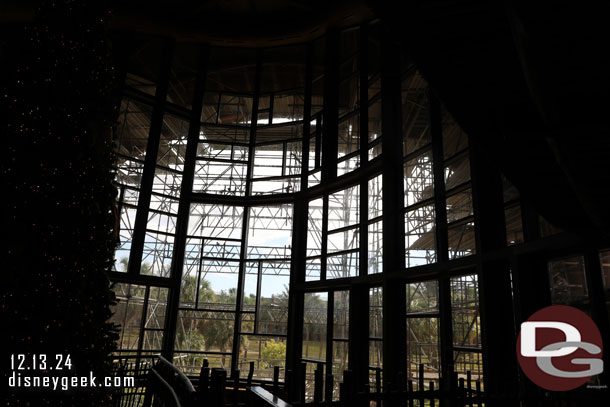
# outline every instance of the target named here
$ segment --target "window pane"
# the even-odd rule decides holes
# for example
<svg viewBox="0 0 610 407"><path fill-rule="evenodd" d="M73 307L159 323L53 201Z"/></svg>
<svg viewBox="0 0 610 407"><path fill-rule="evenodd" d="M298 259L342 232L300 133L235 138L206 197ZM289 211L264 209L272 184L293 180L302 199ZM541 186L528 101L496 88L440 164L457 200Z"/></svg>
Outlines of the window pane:
<svg viewBox="0 0 610 407"><path fill-rule="evenodd" d="M474 223L470 222L462 225L453 226L448 229L449 259L453 259L471 255L476 252L476 244L475 240Z"/></svg>
<svg viewBox="0 0 610 407"><path fill-rule="evenodd" d="M147 232L145 236L141 262L140 274L147 275L151 275L163 277L169 277L171 271L171 267L174 245L174 236L151 232Z"/></svg>
<svg viewBox="0 0 610 407"><path fill-rule="evenodd" d="M319 164L316 155L316 132L315 128L316 124L314 119L310 123L310 133L308 141L308 171L312 171L317 168L318 168Z"/></svg>
<svg viewBox="0 0 610 407"><path fill-rule="evenodd" d="M148 214L147 230L155 231L163 233L171 234L173 235L175 233L176 227L177 216L170 214L150 211Z"/></svg>
<svg viewBox="0 0 610 407"><path fill-rule="evenodd" d="M462 378L466 381L468 372L471 372L471 380L474 382L481 381L481 387L483 387L483 365L482 354L478 352L469 352L459 350L461 351L454 351L454 368L458 375L458 379Z"/></svg>
<svg viewBox="0 0 610 407"><path fill-rule="evenodd" d="M383 222L379 221L369 225L368 228L368 260L367 273L372 274L381 273L383 270Z"/></svg>
<svg viewBox="0 0 610 407"><path fill-rule="evenodd" d="M135 220L137 210L133 207L123 206L121 209L119 238L119 245L115 252L115 256L114 271L121 272L128 272L128 267L130 252L133 235Z"/></svg>
<svg viewBox="0 0 610 407"><path fill-rule="evenodd" d="M276 144L257 146L255 150L253 177L263 177L282 176L283 156L283 145L281 142L280 144Z"/></svg>
<svg viewBox="0 0 610 407"><path fill-rule="evenodd" d="M450 279L453 335L453 344L456 346L472 348L481 348L481 338L480 323L479 304L478 279L476 275L468 275Z"/></svg>
<svg viewBox="0 0 610 407"><path fill-rule="evenodd" d="M468 148L468 138L465 132L461 128L450 113L443 107L442 110L443 146L444 158L447 159Z"/></svg>
<svg viewBox="0 0 610 407"><path fill-rule="evenodd" d="M377 372L373 370L374 368L378 369L383 369L383 344L382 340L383 336L383 287L374 287L369 290L369 380L371 384L371 388L375 391L376 373L380 374L380 379L382 379L381 370Z"/></svg>
<svg viewBox="0 0 610 407"><path fill-rule="evenodd" d="M503 175L502 174L503 195L503 199L505 203L517 200L517 198L518 200L520 195L518 189Z"/></svg>
<svg viewBox="0 0 610 407"><path fill-rule="evenodd" d="M383 317L383 302L382 304L383 296L383 289L380 287L374 287L369 290L369 338L376 338L380 339L383 338L383 327L382 323Z"/></svg>
<svg viewBox="0 0 610 407"><path fill-rule="evenodd" d="M342 278L355 277L358 275L359 267L359 252L352 252L350 253L345 253L337 255L329 255L327 258L327 273L326 275L327 279Z"/></svg>
<svg viewBox="0 0 610 407"><path fill-rule="evenodd" d="M233 341L235 314L231 312L211 311L191 311L179 310L177 322L176 340L174 348L177 351L185 350L190 351L198 351L231 352Z"/></svg>
<svg viewBox="0 0 610 407"><path fill-rule="evenodd" d="M280 380L284 380L284 371L286 359L286 338L250 335L242 335L240 339L240 354L238 366L242 376L246 376L249 370L250 362L254 362L254 370L253 379L272 380L275 366L280 366Z"/></svg>
<svg viewBox="0 0 610 407"><path fill-rule="evenodd" d="M359 155L355 155L345 159L339 160L337 164L337 175L340 176L352 171L360 167L360 159Z"/></svg>
<svg viewBox="0 0 610 407"><path fill-rule="evenodd" d="M152 114L152 107L146 105L126 98L121 101L117 126L113 136L115 148L115 152L121 156L134 158L143 162L145 158ZM117 165L121 169L121 164L123 159L119 156Z"/></svg>
<svg viewBox="0 0 610 407"><path fill-rule="evenodd" d="M302 89L293 93L282 93L274 95L274 103L272 121L274 123L278 123L302 120L303 118L303 108L304 102L303 89Z"/></svg>
<svg viewBox="0 0 610 407"><path fill-rule="evenodd" d="M239 268L239 262L220 260L202 260L192 273L183 275L181 287L181 305L186 307L195 306L201 309L209 309L234 310L237 300L237 288Z"/></svg>
<svg viewBox="0 0 610 407"><path fill-rule="evenodd" d="M447 197L446 199L447 217L447 221L451 222L473 215L472 196L472 192L471 188L466 190Z"/></svg>
<svg viewBox="0 0 610 407"><path fill-rule="evenodd" d="M405 163L404 168L405 207L408 207L424 200L431 198L434 194L434 183L432 159L431 153L425 153L410 160Z"/></svg>
<svg viewBox="0 0 610 407"><path fill-rule="evenodd" d="M407 313L409 315L413 314L415 315L419 314L434 313L438 312L438 283L435 279L430 281L425 281L414 283L410 283L406 285Z"/></svg>
<svg viewBox="0 0 610 407"><path fill-rule="evenodd" d="M161 351L163 346L164 332L155 330L144 330L143 340L142 347L143 350L156 351Z"/></svg>
<svg viewBox="0 0 610 407"><path fill-rule="evenodd" d="M340 67L339 100L339 115L341 116L358 109L360 104L359 95L360 84L359 77L359 58L357 53L358 47L357 43L359 38L357 29L350 32L350 48L349 52L346 47L341 47L345 59L341 62Z"/></svg>
<svg viewBox="0 0 610 407"><path fill-rule="evenodd" d="M606 290L610 289L610 250L607 249L600 252L600 260L602 269L603 285ZM609 299L610 301L610 296Z"/></svg>
<svg viewBox="0 0 610 407"><path fill-rule="evenodd" d="M602 272L602 277L603 285L605 292L606 303L606 307L608 311L609 319L610 317L610 250L607 249L600 252L600 260Z"/></svg>
<svg viewBox="0 0 610 407"><path fill-rule="evenodd" d="M349 291L334 291L334 305L333 336L334 339L349 339Z"/></svg>
<svg viewBox="0 0 610 407"><path fill-rule="evenodd" d="M586 284L584 258L580 256L549 261L548 268L549 276L551 287L551 300L553 304L560 304L574 306L581 308L588 307L588 292Z"/></svg>
<svg viewBox="0 0 610 407"><path fill-rule="evenodd" d="M357 224L359 221L359 186L354 186L329 195L328 231Z"/></svg>
<svg viewBox="0 0 610 407"><path fill-rule="evenodd" d="M163 117L163 122L161 130L159 146L156 163L157 166L161 166L178 171L183 171L185 152L186 154L186 146L189 128L189 121L167 113Z"/></svg>
<svg viewBox="0 0 610 407"><path fill-rule="evenodd" d="M382 176L378 175L368 181L368 219L370 220L382 215L383 192L382 181Z"/></svg>
<svg viewBox="0 0 610 407"><path fill-rule="evenodd" d="M245 193L247 168L246 164L233 163L229 164L203 160L198 160L195 164L195 172L194 177L193 192L223 195L230 195L243 196Z"/></svg>
<svg viewBox="0 0 610 407"><path fill-rule="evenodd" d="M287 194L300 191L300 178L297 176L288 177L279 179L261 180L254 180L252 183L251 195Z"/></svg>
<svg viewBox="0 0 610 407"><path fill-rule="evenodd" d="M405 213L405 228L406 234L405 238L406 260L406 268L436 262L435 224L435 213L433 205L428 205Z"/></svg>
<svg viewBox="0 0 610 407"><path fill-rule="evenodd" d="M381 153L381 147L380 138L382 134L382 128L381 123L382 119L381 112L381 100L379 99L370 105L368 109L368 138L369 146L373 141L378 140L378 144L375 145L380 148L375 148L373 154L369 154L369 160L371 160L377 156Z"/></svg>
<svg viewBox="0 0 610 407"><path fill-rule="evenodd" d="M430 123L430 117L428 95L428 84L417 71L402 80L402 110L403 126L402 130L403 138L403 152L405 156L423 147L431 142Z"/></svg>
<svg viewBox="0 0 610 407"><path fill-rule="evenodd" d="M408 372L407 376L418 383L420 369L420 365L423 365L423 377L425 381L425 388L420 390L426 390L431 380L435 382L435 387L439 385L440 373L440 357L439 334L439 318L407 318L407 358L408 362L407 366Z"/></svg>
<svg viewBox="0 0 610 407"><path fill-rule="evenodd" d="M110 322L120 325L119 338L117 342L118 349L123 350L137 350L141 328L143 308L146 287L144 286L121 283L116 283L112 288L115 294L117 303L112 308L113 313Z"/></svg>
<svg viewBox="0 0 610 407"><path fill-rule="evenodd" d="M523 233L521 213L521 209L519 205L509 208L505 209L505 220L507 237L507 241L508 245L517 244L523 242Z"/></svg>
<svg viewBox="0 0 610 407"><path fill-rule="evenodd" d="M447 191L470 180L470 165L469 158L468 154L463 154L456 158L446 165L445 170L445 185Z"/></svg>
<svg viewBox="0 0 610 407"><path fill-rule="evenodd" d="M168 288L158 287L151 287L149 292L148 305L145 324L145 329L163 329L165 321L168 295Z"/></svg>
<svg viewBox="0 0 610 407"><path fill-rule="evenodd" d="M328 236L327 253L356 249L359 247L359 227L354 228L338 232L329 233Z"/></svg>
<svg viewBox="0 0 610 407"><path fill-rule="evenodd" d="M255 312L256 297L258 289L259 280L258 276L259 272L259 268L262 268L262 264L257 261L247 261L245 267L244 293L242 303L244 307L244 311ZM254 327L250 327L249 330L251 333Z"/></svg>
<svg viewBox="0 0 610 407"><path fill-rule="evenodd" d="M303 341L302 358L325 361L326 355L327 316L328 294L324 293L304 293L304 310L303 333Z"/></svg>
<svg viewBox="0 0 610 407"><path fill-rule="evenodd" d="M231 354L205 354L204 352L190 353L185 353L175 352L174 354L173 363L187 375L194 376L198 376L204 363L204 360L207 360L210 368L222 368L230 372L231 358Z"/></svg>
<svg viewBox="0 0 610 407"><path fill-rule="evenodd" d="M292 236L292 228L293 204L282 204L284 205L256 207L250 208L250 215L248 229L248 246L247 255L250 259L290 258L291 254Z"/></svg>
<svg viewBox="0 0 610 407"><path fill-rule="evenodd" d="M339 123L338 144L338 158L340 158L351 153L359 150L359 145L360 141L359 120L360 116L357 114L350 116Z"/></svg>
<svg viewBox="0 0 610 407"><path fill-rule="evenodd" d="M188 235L208 238L231 239L241 239L243 217L243 207L225 205L209 204L192 204L189 219Z"/></svg>
<svg viewBox="0 0 610 407"><path fill-rule="evenodd" d="M343 375L344 371L348 369L349 343L345 342L333 341L333 356L332 363L333 385L333 400L339 400L339 385L343 379Z"/></svg>
<svg viewBox="0 0 610 407"><path fill-rule="evenodd" d="M180 196L182 180L182 174L163 167L156 166L155 170L152 189L153 193L168 195L172 197L179 198Z"/></svg>
<svg viewBox="0 0 610 407"><path fill-rule="evenodd" d="M318 256L318 258L306 259L306 272L305 281L313 281L320 280L321 270L321 260Z"/></svg>
<svg viewBox="0 0 610 407"><path fill-rule="evenodd" d="M257 333L286 335L287 331L288 311L288 292L290 276L290 263L286 262L263 262L262 267L261 295L258 313L258 322Z"/></svg>
<svg viewBox="0 0 610 407"><path fill-rule="evenodd" d="M321 170L317 170L308 176L308 188L311 188L320 184L321 180Z"/></svg>

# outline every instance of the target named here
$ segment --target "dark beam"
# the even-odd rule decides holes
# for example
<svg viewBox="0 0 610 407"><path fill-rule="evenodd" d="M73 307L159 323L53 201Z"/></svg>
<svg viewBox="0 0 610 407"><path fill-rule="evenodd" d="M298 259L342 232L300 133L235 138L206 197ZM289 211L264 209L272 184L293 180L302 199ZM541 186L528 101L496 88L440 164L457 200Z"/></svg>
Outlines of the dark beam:
<svg viewBox="0 0 610 407"><path fill-rule="evenodd" d="M206 76L206 68L209 51L207 47L201 47L199 61L199 67L194 94L185 154L183 174L180 195L181 196L176 223L176 234L171 267L171 287L169 291L165 322L165 331L163 349L163 356L169 360L173 360L173 352L174 348L178 315L178 308L180 300L180 289L186 245L190 207L190 200L188 199L193 187L196 154L200 127L200 117L202 108Z"/></svg>
<svg viewBox="0 0 610 407"><path fill-rule="evenodd" d="M338 116L339 112L338 108L339 100L339 33L336 31L330 31L326 37L325 59L324 82L324 92L322 148L322 182L328 182L333 180L337 177L338 135Z"/></svg>
<svg viewBox="0 0 610 407"><path fill-rule="evenodd" d="M286 370L292 370L294 380L290 383L287 392L290 400L299 400L300 386L298 382L298 371L299 363L302 353L302 344L304 301L303 291L296 287L305 281L306 265L307 227L308 208L307 193L310 146L309 137L311 132L312 80L313 44L309 43L307 49L305 72L304 106L303 115L303 133L301 175L301 187L294 205L290 282L289 289L288 324L287 333L290 339L287 344Z"/></svg>
<svg viewBox="0 0 610 407"><path fill-rule="evenodd" d="M434 93L429 88L428 93L430 108L430 123L432 146L434 189L435 225L436 230L435 239L437 261L439 265L448 264L448 236L446 202L444 179L444 158L442 128L442 115L440 102ZM454 364L451 299L450 276L441 276L438 281L439 287L439 336L441 359L441 389L453 395L457 384L453 381ZM440 399L441 406L453 405L453 399Z"/></svg>
<svg viewBox="0 0 610 407"><path fill-rule="evenodd" d="M162 55L160 72L156 89L155 102L153 109L146 150L146 156L140 188L140 192L131 246L128 269L128 273L132 275L138 275L140 270L148 217L148 212L150 204L160 137L169 79L172 58L175 46L175 42L170 39L166 39Z"/></svg>
<svg viewBox="0 0 610 407"><path fill-rule="evenodd" d="M398 374L406 372L406 296L404 284L400 283L399 277L404 271L405 264L404 227L404 217L401 209L404 203L402 168L402 142L400 57L400 48L388 31L383 30L381 86L382 96L382 149L385 157L382 162L383 198L383 302L383 380L385 389L397 388Z"/></svg>
<svg viewBox="0 0 610 407"><path fill-rule="evenodd" d="M489 406L509 406L518 405L518 401L500 397L501 394L518 394L518 364L515 352L507 352L506 349L514 349L516 339L512 303L511 280L509 262L503 259L484 261L481 255L506 246L506 236L502 182L500 174L487 160L487 156L478 143L470 141L470 161L473 191L473 206L475 219L476 249L478 254L479 304L481 319L481 330L485 387L491 398Z"/></svg>

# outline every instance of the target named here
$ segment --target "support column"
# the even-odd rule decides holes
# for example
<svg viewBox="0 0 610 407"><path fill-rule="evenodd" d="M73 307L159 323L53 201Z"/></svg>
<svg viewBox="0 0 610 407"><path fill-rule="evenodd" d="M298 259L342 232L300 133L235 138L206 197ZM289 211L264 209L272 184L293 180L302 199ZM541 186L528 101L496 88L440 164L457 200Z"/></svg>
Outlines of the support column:
<svg viewBox="0 0 610 407"><path fill-rule="evenodd" d="M470 155L475 222L478 276L479 280L479 295L482 333L483 361L485 388L491 398L488 404L492 406L511 406L518 402L508 399L505 395L513 395L518 393L518 367L515 349L516 340L512 300L510 267L507 259L491 260L484 260L485 254L506 247L506 235L501 177L499 172L485 160L485 152L480 149L479 144L470 142Z"/></svg>
<svg viewBox="0 0 610 407"><path fill-rule="evenodd" d="M167 39L162 54L160 72L156 89L155 98L146 150L146 154L142 177L137 211L135 221L129 260L128 273L132 275L139 275L140 270L145 237L153 183L162 125L172 59L175 46L175 41L172 39Z"/></svg>
<svg viewBox="0 0 610 407"><path fill-rule="evenodd" d="M242 226L240 257L240 264L236 297L237 299L235 309L234 332L232 348L231 369L231 375L238 369L239 350L240 348L241 314L243 307L243 295L245 280L248 240L248 231L250 208L247 203L244 208L244 214ZM249 151L245 195L248 198L251 194L255 152L256 140L256 131L257 127L261 77L262 73L262 50L257 48L256 58L255 85L252 106L252 112L250 128Z"/></svg>
<svg viewBox="0 0 610 407"><path fill-rule="evenodd" d="M305 281L306 265L308 206L307 194L310 146L311 120L312 74L313 46L310 42L307 46L304 98L302 155L301 170L301 186L294 203L293 227L289 300L287 335L288 333L287 349L286 370L291 370L293 380L288 385L289 402L299 400L301 386L299 381L305 379L299 377L299 363L302 355L304 302L304 295L302 290L296 287Z"/></svg>
<svg viewBox="0 0 610 407"><path fill-rule="evenodd" d="M171 361L173 356L180 299L180 289L186 245L186 239L190 210L191 196L193 185L197 146L199 138L200 126L200 118L202 109L206 75L206 69L209 51L208 47L202 47L200 53L198 74L196 80L195 93L194 93L184 161L184 166L176 226L176 235L171 267L171 285L169 291L165 323L165 332L163 348L163 356Z"/></svg>
<svg viewBox="0 0 610 407"><path fill-rule="evenodd" d="M384 156L382 167L383 191L383 292L383 380L385 390L397 388L398 373L406 373L406 296L404 283L401 279L405 269L404 224L404 214L399 208L403 208L404 204L402 153L400 56L400 47L384 26L382 45L382 65L381 80L382 102L382 148Z"/></svg>
<svg viewBox="0 0 610 407"><path fill-rule="evenodd" d="M353 285L350 290L349 305L350 320L349 335L349 369L353 372L355 389L360 392L368 388L369 376L369 291L368 286L358 285ZM360 48L359 63L360 69L359 78L360 88L359 97L360 101L359 132L360 168L365 169L368 165L368 49L367 44L368 26L365 24L360 27ZM359 276L366 276L368 272L368 179L364 178L360 183L360 198L359 205L360 211L359 224L360 245L359 256Z"/></svg>
<svg viewBox="0 0 610 407"><path fill-rule="evenodd" d="M551 304L550 288L546 260L539 254L526 254L516 256L511 259L511 265L513 281L515 318L516 325L516 329L520 330L520 324L535 312ZM519 368L519 394L527 398L543 397L543 389L537 386L526 377ZM537 406L536 401L524 401L523 407Z"/></svg>
<svg viewBox="0 0 610 407"><path fill-rule="evenodd" d="M337 177L338 135L339 73L339 32L332 30L327 33L326 38L324 82L323 122L322 147L322 169L321 180L323 184L333 180Z"/></svg>
<svg viewBox="0 0 610 407"><path fill-rule="evenodd" d="M442 128L442 115L440 102L429 88L428 96L430 107L431 139L432 143L433 171L434 185L435 225L436 230L435 239L437 263L448 263L448 236L446 202L444 178L444 158ZM441 389L451 394L455 394L456 384L453 379L454 366L452 316L451 303L450 278L446 276L441 276L438 281L439 287L439 337L441 360L441 378L440 383ZM441 399L441 406L451 405L453 400Z"/></svg>

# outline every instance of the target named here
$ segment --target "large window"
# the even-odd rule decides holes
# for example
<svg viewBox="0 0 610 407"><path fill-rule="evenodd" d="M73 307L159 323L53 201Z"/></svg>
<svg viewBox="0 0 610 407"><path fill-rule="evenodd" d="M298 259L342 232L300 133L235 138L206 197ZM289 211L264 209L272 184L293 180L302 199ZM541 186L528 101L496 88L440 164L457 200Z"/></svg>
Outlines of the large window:
<svg viewBox="0 0 610 407"><path fill-rule="evenodd" d="M429 93L428 85L418 72L407 71L402 79L401 96L403 120L402 128L403 144L403 161L405 220L405 262L407 267L433 263L437 260L436 253L436 223L434 201L434 179L431 131L431 125Z"/></svg>
<svg viewBox="0 0 610 407"><path fill-rule="evenodd" d="M388 359L400 354L403 377L439 387L447 364L455 367L460 376L482 377L482 354L477 276L474 271L477 251L468 137L435 97L426 80L411 64L403 63L395 98L382 86L382 31L377 22L338 32L335 39L323 37L306 44L255 49L212 47L178 44L172 48L160 40L145 44L176 49L170 63L148 47L129 66L115 139L121 232L114 277L118 302L113 320L122 326L120 348L127 355L140 358L163 353L187 374L196 376L206 358L211 366L244 373L254 366L254 380L272 380L274 367L279 365L281 381L290 367L296 373L305 362L308 398L312 398L314 370L324 369L326 401L337 399L344 371L358 365L371 388L396 379L387 371ZM507 233L519 242L515 196L506 201L507 224L516 225ZM399 350L383 348L395 335L383 328L395 323L407 333ZM389 105L401 107L396 123L383 122ZM392 313L387 308L398 292L404 312ZM405 234L388 235L398 223ZM453 342L441 339L441 331L448 332ZM446 297L440 295L442 285L451 292ZM351 307L360 306L357 321Z"/></svg>

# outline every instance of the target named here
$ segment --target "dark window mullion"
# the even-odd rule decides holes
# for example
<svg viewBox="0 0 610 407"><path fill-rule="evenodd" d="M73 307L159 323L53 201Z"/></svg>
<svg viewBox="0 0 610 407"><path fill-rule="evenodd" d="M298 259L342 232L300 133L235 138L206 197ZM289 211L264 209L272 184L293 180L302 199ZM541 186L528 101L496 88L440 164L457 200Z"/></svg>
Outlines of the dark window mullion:
<svg viewBox="0 0 610 407"><path fill-rule="evenodd" d="M195 309L199 308L198 304L199 302L199 297L201 281L202 268L204 249L205 239L201 239L200 244L200 254L198 263L197 268L197 280L196 278L197 285L196 290L195 305Z"/></svg>
<svg viewBox="0 0 610 407"><path fill-rule="evenodd" d="M191 112L187 140L182 181L180 189L180 198L176 223L176 229L174 247L171 265L171 277L172 283L169 291L165 325L166 335L164 335L163 354L167 359L172 360L177 330L178 309L180 302L181 283L183 270L190 209L190 198L193 185L196 155L200 128L200 119L203 103L205 84L207 74L208 50L207 46L201 46L198 61L198 71Z"/></svg>
<svg viewBox="0 0 610 407"><path fill-rule="evenodd" d="M261 296L262 280L262 261L258 261L257 270L257 285L255 303L254 323L254 327L253 331L255 335L259 333L258 324L260 316Z"/></svg>
<svg viewBox="0 0 610 407"><path fill-rule="evenodd" d="M242 304L245 280L246 264L247 258L249 215L250 207L247 203L244 207L244 217L242 225L240 264L237 290L236 297L236 304L231 365L231 372L237 371L238 366L240 339L241 313L243 308ZM247 171L245 196L249 197L251 193L251 188L256 140L256 130L258 118L258 113L260 86L262 71L262 50L258 49L256 55L255 89L252 101L252 110L249 146L248 164Z"/></svg>
<svg viewBox="0 0 610 407"><path fill-rule="evenodd" d="M148 301L150 293L150 287L148 284L145 289L145 293L143 306L141 319L140 324L140 330L138 342L137 353L138 360L140 359L142 351L143 345L147 313L148 305Z"/></svg>
<svg viewBox="0 0 610 407"><path fill-rule="evenodd" d="M428 94L430 105L430 114L432 145L434 188L434 199L436 219L436 233L435 240L438 263L444 263L448 261L448 237L446 203L444 177L442 122L441 104L429 88ZM453 355L453 342L451 297L450 278L445 276L439 279L439 335L439 340L441 359L441 390L453 391L456 384L452 381L454 368Z"/></svg>
<svg viewBox="0 0 610 407"><path fill-rule="evenodd" d="M146 224L148 220L148 212L150 205L156 163L163 120L164 109L169 80L170 69L175 43L171 40L167 40L163 52L159 78L156 90L155 99L155 103L152 114L146 149L146 154L140 186L140 192L133 234L129 260L129 274L136 275L140 274L141 260L144 245Z"/></svg>

